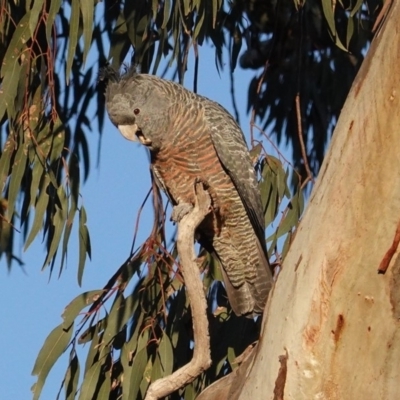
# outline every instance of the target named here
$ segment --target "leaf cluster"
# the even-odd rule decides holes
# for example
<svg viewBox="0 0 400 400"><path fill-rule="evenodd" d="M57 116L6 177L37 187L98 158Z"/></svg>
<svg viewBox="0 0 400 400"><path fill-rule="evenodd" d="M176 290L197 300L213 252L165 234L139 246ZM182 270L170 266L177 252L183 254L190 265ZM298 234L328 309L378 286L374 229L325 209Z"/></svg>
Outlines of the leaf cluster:
<svg viewBox="0 0 400 400"><path fill-rule="evenodd" d="M25 250L42 233L46 248L46 255L42 266L53 270L58 253L60 257L60 274L63 269L67 256L68 245L76 217L79 221L77 229L80 249L78 273L80 283L86 258L91 252L89 234L86 224L86 211L80 204L80 184L82 176L86 179L89 171L89 152L85 131L92 129L88 114L88 105L96 94L92 66L85 73L79 72L91 45L94 5L89 2L75 3L79 6L79 19L84 25L91 21L83 33L71 32L74 28L67 17L68 10L62 6L62 1L36 0L28 3L0 1L0 143L1 147L0 166L1 213L0 228L0 256L5 254L9 268L13 259L23 263L14 253L14 232L22 233ZM72 74L74 86L66 86L65 76ZM74 43L74 36L83 36L83 46ZM59 65L67 65L66 74L59 74Z"/></svg>
<svg viewBox="0 0 400 400"><path fill-rule="evenodd" d="M372 38L372 27L382 2L374 0L342 1L320 0L295 1L285 0L267 2L251 1L236 1L232 12L236 15L246 15L248 19L246 24L235 23L235 40L231 53L233 57L237 57L239 47L245 42L247 48L238 59L242 68L257 70L262 67L263 72L254 76L250 83L248 91L248 111L252 110L253 122L257 122L263 130L267 130L275 135L278 143L287 142L293 149L294 165L304 178L306 174L304 159L300 148L298 114L295 107L297 95L300 100L301 130L302 140L306 144L307 156L312 171L316 175L323 160L326 148L348 92ZM261 91L259 87L260 77L263 77Z"/></svg>

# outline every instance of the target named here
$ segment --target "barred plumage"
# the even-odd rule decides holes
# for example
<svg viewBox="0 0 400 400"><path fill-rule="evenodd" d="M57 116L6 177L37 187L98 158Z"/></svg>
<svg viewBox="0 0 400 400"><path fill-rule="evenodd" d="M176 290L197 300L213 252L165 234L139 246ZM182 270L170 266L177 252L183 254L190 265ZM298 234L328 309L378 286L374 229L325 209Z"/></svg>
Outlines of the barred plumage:
<svg viewBox="0 0 400 400"><path fill-rule="evenodd" d="M194 183L198 178L206 184L211 197L213 211L198 228L199 240L202 245L215 253L221 262L225 285L230 303L236 314L250 316L262 313L272 282L265 245L263 211L256 177L242 131L228 112L219 104L185 89L178 84L155 77L130 71L121 77L113 75L107 87L107 108L110 118L126 138L141 141L150 151L152 168L159 184L169 197L174 205L194 204Z"/></svg>

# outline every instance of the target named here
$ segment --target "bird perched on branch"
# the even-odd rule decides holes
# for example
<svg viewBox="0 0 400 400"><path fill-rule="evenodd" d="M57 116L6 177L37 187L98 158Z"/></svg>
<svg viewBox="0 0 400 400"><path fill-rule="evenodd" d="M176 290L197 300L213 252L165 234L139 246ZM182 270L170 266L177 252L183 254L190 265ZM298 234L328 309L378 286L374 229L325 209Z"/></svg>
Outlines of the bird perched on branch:
<svg viewBox="0 0 400 400"><path fill-rule="evenodd" d="M264 219L262 205L257 180L243 133L231 115L219 104L185 89L179 84L150 75L138 73L133 69L122 75L109 67L103 71L103 79L108 80L106 92L106 106L110 119L126 139L140 141L150 152L151 166L158 185L164 190L174 206L173 217L178 220L193 207L195 200L194 185L197 180L203 182L211 198L213 209L199 227L197 234L201 245L217 256L220 262L225 285L231 307L236 314L250 317L262 313L272 283L272 279L265 244Z"/></svg>

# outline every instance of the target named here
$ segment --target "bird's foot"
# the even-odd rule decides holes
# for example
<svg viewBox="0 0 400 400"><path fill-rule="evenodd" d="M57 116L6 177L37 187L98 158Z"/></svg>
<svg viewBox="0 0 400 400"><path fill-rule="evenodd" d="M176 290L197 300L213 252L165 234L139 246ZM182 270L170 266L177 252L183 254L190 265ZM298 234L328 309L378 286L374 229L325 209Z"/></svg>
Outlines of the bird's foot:
<svg viewBox="0 0 400 400"><path fill-rule="evenodd" d="M179 223L184 216L190 213L193 209L193 205L188 203L181 203L179 204L173 208L171 216L171 221L176 222L174 223Z"/></svg>

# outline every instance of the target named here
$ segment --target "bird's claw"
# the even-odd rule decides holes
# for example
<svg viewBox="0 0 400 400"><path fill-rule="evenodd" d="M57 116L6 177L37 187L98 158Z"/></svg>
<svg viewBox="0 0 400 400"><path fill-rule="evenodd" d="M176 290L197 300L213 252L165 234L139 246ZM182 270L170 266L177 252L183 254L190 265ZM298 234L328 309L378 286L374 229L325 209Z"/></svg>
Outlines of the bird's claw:
<svg viewBox="0 0 400 400"><path fill-rule="evenodd" d="M176 222L174 223L179 223L183 217L191 212L193 208L193 205L188 203L181 203L173 207L171 217L171 221Z"/></svg>

